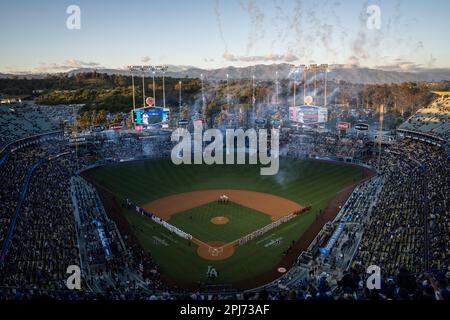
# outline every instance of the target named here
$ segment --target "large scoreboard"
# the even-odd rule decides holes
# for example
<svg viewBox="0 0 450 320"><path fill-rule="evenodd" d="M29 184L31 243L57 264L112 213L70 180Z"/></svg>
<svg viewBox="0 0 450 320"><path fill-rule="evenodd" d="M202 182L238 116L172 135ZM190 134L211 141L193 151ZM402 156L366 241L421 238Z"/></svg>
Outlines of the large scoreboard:
<svg viewBox="0 0 450 320"><path fill-rule="evenodd" d="M327 122L327 117L328 113L327 108L317 106L303 105L304 106L289 107L289 117L290 121L307 125L310 124L319 124Z"/></svg>
<svg viewBox="0 0 450 320"><path fill-rule="evenodd" d="M133 119L135 126L139 126L140 128L147 129L159 124L163 125L168 123L169 119L170 112L169 108L165 108L152 106L136 109L132 111Z"/></svg>

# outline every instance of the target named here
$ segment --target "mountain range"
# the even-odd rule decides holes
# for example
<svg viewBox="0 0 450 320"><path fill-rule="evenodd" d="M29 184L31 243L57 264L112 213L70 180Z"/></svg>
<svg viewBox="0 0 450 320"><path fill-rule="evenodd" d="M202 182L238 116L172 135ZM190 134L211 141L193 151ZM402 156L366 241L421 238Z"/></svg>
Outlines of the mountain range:
<svg viewBox="0 0 450 320"><path fill-rule="evenodd" d="M358 67L350 67L339 66L330 68L327 76L329 80L366 84L371 83L398 83L403 82L426 81L428 82L445 80L450 81L450 69L444 68L424 69L420 69L411 72L403 71L396 71ZM170 66L165 76L180 78L187 77L200 78L203 73L206 81L213 81L226 80L227 73L231 79L251 79L254 74L256 80L275 80L277 71L280 79L290 77L292 68L290 64L281 64L265 65L261 64L247 67L235 67L231 66L217 69L204 69L191 66ZM81 73L93 72L120 75L130 75L129 71L125 69L91 68L79 68L67 72L68 75L73 75ZM10 78L12 77L37 79L46 77L46 74L10 74L0 73L0 78ZM147 72L145 76L151 76L151 72Z"/></svg>

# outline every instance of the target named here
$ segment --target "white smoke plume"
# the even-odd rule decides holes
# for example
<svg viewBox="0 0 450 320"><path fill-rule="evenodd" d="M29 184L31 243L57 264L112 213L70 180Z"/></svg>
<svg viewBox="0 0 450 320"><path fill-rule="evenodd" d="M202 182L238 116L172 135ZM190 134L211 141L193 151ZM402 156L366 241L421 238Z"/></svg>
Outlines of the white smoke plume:
<svg viewBox="0 0 450 320"><path fill-rule="evenodd" d="M221 40L222 40L225 50L225 52L228 52L228 46L224 36L223 29L222 25L223 27L222 20L220 10L220 5L219 0L215 0L214 12L215 12L217 23L218 28Z"/></svg>

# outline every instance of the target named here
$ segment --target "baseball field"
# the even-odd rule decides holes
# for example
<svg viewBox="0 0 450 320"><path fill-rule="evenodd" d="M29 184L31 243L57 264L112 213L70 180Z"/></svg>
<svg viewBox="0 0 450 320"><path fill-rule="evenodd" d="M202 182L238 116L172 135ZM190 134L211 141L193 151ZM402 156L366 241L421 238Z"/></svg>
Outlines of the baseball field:
<svg viewBox="0 0 450 320"><path fill-rule="evenodd" d="M162 273L170 280L182 284L194 284L200 282L241 286L255 285L280 275L279 268L289 268L300 247L304 248L317 231L318 227L331 218L338 210L337 197L343 203L355 184L367 176L367 172L357 167L318 161L281 159L279 173L274 176L261 176L258 165L173 165L170 159L129 162L97 168L90 171L88 175L111 192L120 204L128 199L172 225L193 236L191 241L178 236L151 219L132 210L123 208L122 212L143 248L148 251L158 264ZM283 221L280 225L240 244L238 239L278 221ZM225 196L228 201L218 201Z"/></svg>

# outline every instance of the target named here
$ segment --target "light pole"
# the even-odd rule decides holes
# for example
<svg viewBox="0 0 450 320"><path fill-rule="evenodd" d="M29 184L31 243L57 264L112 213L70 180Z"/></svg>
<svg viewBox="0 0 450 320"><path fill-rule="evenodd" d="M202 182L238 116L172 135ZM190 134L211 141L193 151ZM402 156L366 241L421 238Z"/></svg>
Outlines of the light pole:
<svg viewBox="0 0 450 320"><path fill-rule="evenodd" d="M380 168L381 163L381 154L382 146L381 148L382 142L383 128L384 110L384 106L382 103L380 106L380 115L379 119L380 123L380 127L378 137L379 148L378 161L378 168Z"/></svg>
<svg viewBox="0 0 450 320"><path fill-rule="evenodd" d="M254 108L256 100L255 93L255 77L253 74L252 79L252 104L253 108Z"/></svg>
<svg viewBox="0 0 450 320"><path fill-rule="evenodd" d="M142 78L143 94L143 107L145 107L145 70L144 66L141 67L142 74Z"/></svg>
<svg viewBox="0 0 450 320"><path fill-rule="evenodd" d="M298 71L298 69L295 69L293 74L294 74L293 93L293 107L297 106L296 105L296 75Z"/></svg>
<svg viewBox="0 0 450 320"><path fill-rule="evenodd" d="M276 105L278 106L279 90L278 74L278 71L276 71Z"/></svg>
<svg viewBox="0 0 450 320"><path fill-rule="evenodd" d="M133 103L133 109L134 111L136 107L135 100L135 88L134 79L133 66L128 66L128 70L129 69L131 73L132 83L132 87Z"/></svg>
<svg viewBox="0 0 450 320"><path fill-rule="evenodd" d="M204 83L203 74L201 74L201 82L202 98L202 115L203 117L206 109L206 105L204 104L206 104L204 92Z"/></svg>
<svg viewBox="0 0 450 320"><path fill-rule="evenodd" d="M324 93L324 106L326 109L327 105L327 80L328 66L327 64L323 64L319 67L325 72L325 76Z"/></svg>
<svg viewBox="0 0 450 320"><path fill-rule="evenodd" d="M183 82L179 81L179 103L180 117L181 119L182 103L182 83Z"/></svg>
<svg viewBox="0 0 450 320"><path fill-rule="evenodd" d="M163 108L167 107L166 106L165 88L165 70L163 70Z"/></svg>
<svg viewBox="0 0 450 320"><path fill-rule="evenodd" d="M317 82L317 67L315 67L313 68L314 72L314 100L316 100Z"/></svg>
<svg viewBox="0 0 450 320"><path fill-rule="evenodd" d="M156 101L155 88L155 72L153 69L152 73L153 89L153 97L155 101L155 105L156 105Z"/></svg>
<svg viewBox="0 0 450 320"><path fill-rule="evenodd" d="M304 90L303 92L304 100L305 102L306 95L307 79L307 72L308 70L306 66L303 66L303 76L304 80L303 83Z"/></svg>
<svg viewBox="0 0 450 320"><path fill-rule="evenodd" d="M229 91L229 74L226 74L227 80L227 108L228 110L230 106Z"/></svg>

